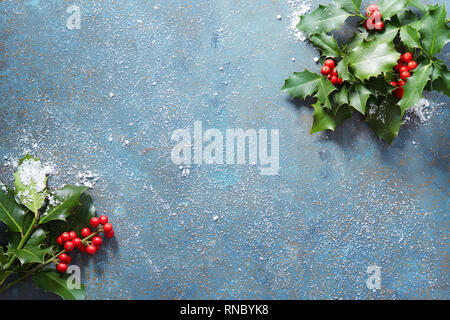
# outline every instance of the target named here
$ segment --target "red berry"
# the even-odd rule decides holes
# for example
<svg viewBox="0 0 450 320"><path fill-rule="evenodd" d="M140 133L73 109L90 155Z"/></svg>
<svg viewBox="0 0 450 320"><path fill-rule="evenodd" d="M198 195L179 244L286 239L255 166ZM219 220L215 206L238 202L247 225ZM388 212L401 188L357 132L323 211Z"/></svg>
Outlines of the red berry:
<svg viewBox="0 0 450 320"><path fill-rule="evenodd" d="M413 57L411 53L409 52L407 52L403 54L401 58L403 62L408 63L412 60Z"/></svg>
<svg viewBox="0 0 450 320"><path fill-rule="evenodd" d="M64 249L68 252L69 252L73 251L74 247L73 243L71 241L67 241L64 245Z"/></svg>
<svg viewBox="0 0 450 320"><path fill-rule="evenodd" d="M111 232L109 231L113 230L113 228L112 224L108 223L106 223L103 227L103 231L106 233Z"/></svg>
<svg viewBox="0 0 450 320"><path fill-rule="evenodd" d="M108 238L112 238L114 235L114 230L109 231L111 232L105 233L105 237Z"/></svg>
<svg viewBox="0 0 450 320"><path fill-rule="evenodd" d="M378 9L373 11L372 12L370 16L377 22L381 20L382 16L381 12Z"/></svg>
<svg viewBox="0 0 450 320"><path fill-rule="evenodd" d="M58 236L56 240L59 245L63 245L63 242L61 236L59 236L59 238Z"/></svg>
<svg viewBox="0 0 450 320"><path fill-rule="evenodd" d="M324 66L328 66L330 69L330 70L334 68L335 67L335 63L334 60L330 59L327 59L326 61L325 59Z"/></svg>
<svg viewBox="0 0 450 320"><path fill-rule="evenodd" d="M105 215L101 215L99 218L99 220L100 224L104 225L105 224L108 222L108 217Z"/></svg>
<svg viewBox="0 0 450 320"><path fill-rule="evenodd" d="M83 238L87 237L91 234L91 230L88 228L84 228L81 230L81 234Z"/></svg>
<svg viewBox="0 0 450 320"><path fill-rule="evenodd" d="M384 23L381 21L379 21L374 24L374 29L377 30L383 30L384 28Z"/></svg>
<svg viewBox="0 0 450 320"><path fill-rule="evenodd" d="M77 237L73 239L72 242L75 248L76 247L80 247L78 246L82 245L81 239Z"/></svg>
<svg viewBox="0 0 450 320"><path fill-rule="evenodd" d="M65 273L67 270L67 266L68 268L67 264L63 263L59 263L57 266L57 271L60 273Z"/></svg>
<svg viewBox="0 0 450 320"><path fill-rule="evenodd" d="M323 66L321 70L321 72L323 75L327 75L330 74L331 69L327 66Z"/></svg>
<svg viewBox="0 0 450 320"><path fill-rule="evenodd" d="M397 82L393 81L391 81L390 84L391 85L395 87L397 87Z"/></svg>
<svg viewBox="0 0 450 320"><path fill-rule="evenodd" d="M414 61L409 61L407 67L409 71L410 69L410 71L415 69L417 67L417 63Z"/></svg>
<svg viewBox="0 0 450 320"><path fill-rule="evenodd" d="M77 237L77 235L75 231L71 231L70 230L69 235L72 240Z"/></svg>
<svg viewBox="0 0 450 320"><path fill-rule="evenodd" d="M332 71L331 75L332 73L332 76L338 76L338 72L336 68L333 68Z"/></svg>
<svg viewBox="0 0 450 320"><path fill-rule="evenodd" d="M333 75L331 79L332 84L335 85L338 83L338 77L337 77Z"/></svg>
<svg viewBox="0 0 450 320"><path fill-rule="evenodd" d="M403 80L405 80L411 76L410 72L409 71L405 71L401 73L400 74L400 78Z"/></svg>
<svg viewBox="0 0 450 320"><path fill-rule="evenodd" d="M81 245L77 247L79 251L83 253L86 252L86 245L85 247L82 243Z"/></svg>
<svg viewBox="0 0 450 320"><path fill-rule="evenodd" d="M97 249L94 245L88 245L86 248L86 252L92 255L96 253Z"/></svg>
<svg viewBox="0 0 450 320"><path fill-rule="evenodd" d="M394 92L397 98L400 99L403 97L404 92L404 88L402 87L395 89Z"/></svg>
<svg viewBox="0 0 450 320"><path fill-rule="evenodd" d="M98 236L96 236L92 238L92 242L94 246L99 247L102 243L102 238Z"/></svg>
<svg viewBox="0 0 450 320"><path fill-rule="evenodd" d="M91 226L95 228L98 227L99 223L99 219L96 217L92 217L94 218L91 218L90 222Z"/></svg>
<svg viewBox="0 0 450 320"><path fill-rule="evenodd" d="M401 80L398 81L398 86L401 87L405 85L405 81Z"/></svg>
<svg viewBox="0 0 450 320"><path fill-rule="evenodd" d="M327 79L331 81L332 75L331 73L327 75Z"/></svg>
<svg viewBox="0 0 450 320"><path fill-rule="evenodd" d="M69 234L70 233L65 232L61 234L61 238L63 243L68 241L72 239L71 238Z"/></svg>
<svg viewBox="0 0 450 320"><path fill-rule="evenodd" d="M369 16L372 12L380 10L379 9L379 8L377 4L371 4L366 10L366 16Z"/></svg>
<svg viewBox="0 0 450 320"><path fill-rule="evenodd" d="M400 72L400 68L403 67L403 66L404 65L399 62L394 68L395 71Z"/></svg>
<svg viewBox="0 0 450 320"><path fill-rule="evenodd" d="M338 78L338 83L340 86L343 82L342 78Z"/></svg>
<svg viewBox="0 0 450 320"><path fill-rule="evenodd" d="M59 256L59 261L63 263L67 263L69 261L67 261L69 256L65 253L61 253Z"/></svg>
<svg viewBox="0 0 450 320"><path fill-rule="evenodd" d="M66 263L69 264L70 264L72 259L71 258L68 254Z"/></svg>
<svg viewBox="0 0 450 320"><path fill-rule="evenodd" d="M404 71L409 71L407 66L401 66L399 70L399 73L406 72Z"/></svg>

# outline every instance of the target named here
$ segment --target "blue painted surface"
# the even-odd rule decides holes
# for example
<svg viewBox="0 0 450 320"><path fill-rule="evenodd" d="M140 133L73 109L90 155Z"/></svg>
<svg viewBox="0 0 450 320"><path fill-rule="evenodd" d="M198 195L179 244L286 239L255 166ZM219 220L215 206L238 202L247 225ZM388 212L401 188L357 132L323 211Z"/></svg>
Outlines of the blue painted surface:
<svg viewBox="0 0 450 320"><path fill-rule="evenodd" d="M59 174L50 178L50 187L77 182L77 174L90 170L100 178L92 190L99 212L108 212L118 235L95 258L77 257L90 299L255 298L300 299L449 298L448 243L448 99L434 92L426 97L432 102L432 117L425 123L413 122L403 127L397 140L389 147L374 136L362 119L355 116L334 132L308 135L313 112L305 103L293 101L278 90L292 71L320 70L313 60L317 53L308 42L297 43L286 30L291 9L286 1L227 1L223 0L169 1L16 1L1 1L0 114L0 180L11 183L12 169L4 157L16 159L28 151L57 167ZM195 120L202 120L204 128L275 128L280 129L280 170L278 176L262 176L257 165L191 165L189 176L183 177L179 168L170 159L172 131L181 128L193 128ZM0 298L54 298L37 290L29 282L15 288ZM367 267L373 264L381 266L382 288L374 292L366 288ZM66 8L71 4L80 5L82 14L81 30L68 30Z"/></svg>

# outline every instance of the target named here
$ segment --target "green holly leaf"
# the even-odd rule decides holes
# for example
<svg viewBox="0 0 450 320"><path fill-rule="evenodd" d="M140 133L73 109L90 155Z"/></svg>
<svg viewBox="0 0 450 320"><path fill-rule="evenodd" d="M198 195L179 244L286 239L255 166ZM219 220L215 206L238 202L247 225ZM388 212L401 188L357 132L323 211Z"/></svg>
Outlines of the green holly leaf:
<svg viewBox="0 0 450 320"><path fill-rule="evenodd" d="M419 100L423 98L423 90L427 84L430 79L430 75L432 71L432 65L431 63L427 65L421 65L416 69L414 71L404 86L404 94L402 99L397 103L401 109L401 115L403 115L406 110L419 102Z"/></svg>
<svg viewBox="0 0 450 320"><path fill-rule="evenodd" d="M285 83L281 90L289 93L293 98L297 98L304 99L309 96L311 96L317 91L317 87L319 82L322 77L319 75L311 72L307 70L303 72L294 72L289 78L285 80Z"/></svg>
<svg viewBox="0 0 450 320"><path fill-rule="evenodd" d="M414 7L418 9L423 13L427 10L426 9L425 7L420 0L407 0L407 5L413 6Z"/></svg>
<svg viewBox="0 0 450 320"><path fill-rule="evenodd" d="M361 83L357 83L350 88L349 97L349 102L350 106L351 106L362 114L364 115L366 112L366 107L367 101L372 93L362 84Z"/></svg>
<svg viewBox="0 0 450 320"><path fill-rule="evenodd" d="M8 231L12 232L16 232L23 233L23 227L25 219L27 213L15 200L14 196L14 192L6 186L0 182L0 220L6 224Z"/></svg>
<svg viewBox="0 0 450 320"><path fill-rule="evenodd" d="M350 52L348 60L348 65L354 76L359 78L362 81L369 79L371 77L375 77L381 74L392 70L392 69L397 63L398 58L400 57L400 53L396 51L392 42L380 42L374 39L370 41L364 40Z"/></svg>
<svg viewBox="0 0 450 320"><path fill-rule="evenodd" d="M48 233L42 228L37 228L32 234L28 240L23 248L19 249L17 248L21 238L18 233L8 233L9 239L7 255L10 256L15 255L19 260L22 265L28 263L43 263L46 255L48 254L52 254L51 248L42 248L45 244L44 242Z"/></svg>
<svg viewBox="0 0 450 320"><path fill-rule="evenodd" d="M373 34L372 36L367 39L370 40L373 38L371 37L375 38L375 42L376 41L380 43L387 42L392 42L398 33L400 29L392 24L386 23L384 30L381 32L377 32L377 34Z"/></svg>
<svg viewBox="0 0 450 320"><path fill-rule="evenodd" d="M71 212L72 209L79 205L79 199L82 193L86 191L89 187L81 186L72 186L68 185L63 188L58 190L57 190L49 196L49 204L45 212L41 216L39 223L42 224L48 223L49 221L56 220L61 220L65 221Z"/></svg>
<svg viewBox="0 0 450 320"><path fill-rule="evenodd" d="M77 234L81 234L81 229L89 225L90 223L90 219L95 216L96 209L93 202L91 195L87 193L83 193L80 197L79 201L80 205L73 209L73 213L69 215L65 221L56 220L52 221L47 225L50 232L50 243L55 244L56 242L56 238L63 232L69 230L74 230Z"/></svg>
<svg viewBox="0 0 450 320"><path fill-rule="evenodd" d="M361 4L362 0L338 0L337 3L337 5L343 9L348 11L351 12L356 13L360 11Z"/></svg>
<svg viewBox="0 0 450 320"><path fill-rule="evenodd" d="M327 78L323 77L321 77L318 83L318 90L315 96L318 100L318 101L322 106L326 108L331 109L331 105L329 97L332 92L336 90L336 88Z"/></svg>
<svg viewBox="0 0 450 320"><path fill-rule="evenodd" d="M398 22L399 26L404 26L408 25L416 29L416 30L420 30L421 22L413 11L409 10L406 10L406 11L399 15L397 17ZM394 16L393 19L391 20L394 20Z"/></svg>
<svg viewBox="0 0 450 320"><path fill-rule="evenodd" d="M311 36L310 39L311 42L318 47L324 57L340 57L341 53L339 47L335 38L331 34L330 36L323 33L319 33Z"/></svg>
<svg viewBox="0 0 450 320"><path fill-rule="evenodd" d="M380 101L375 101L372 103L370 103L366 119L369 125L375 132L379 138L384 140L390 145L398 135L399 130L402 124L402 114L400 108L396 104L396 98L392 95L388 95L384 100Z"/></svg>
<svg viewBox="0 0 450 320"><path fill-rule="evenodd" d="M439 60L435 61L433 61L433 69L430 77L432 81L432 89L437 91L448 96L450 96L450 74L446 65L446 64Z"/></svg>
<svg viewBox="0 0 450 320"><path fill-rule="evenodd" d="M380 4L379 5L380 11L382 15L383 20L388 20L395 15L406 8L406 4L408 0L382 0Z"/></svg>
<svg viewBox="0 0 450 320"><path fill-rule="evenodd" d="M323 33L327 33L335 29L339 29L345 21L351 14L344 10L334 5L330 5L326 6L319 5L317 9L306 15L302 16L297 28L303 31L308 32L312 34Z"/></svg>
<svg viewBox="0 0 450 320"><path fill-rule="evenodd" d="M312 105L314 109L313 120L313 124L309 134L312 134L321 131L330 130L334 131L335 127L340 124L346 119L351 117L352 113L351 108L345 105L339 108L338 112L335 114L330 110L326 108L318 102Z"/></svg>
<svg viewBox="0 0 450 320"><path fill-rule="evenodd" d="M420 34L418 30L413 27L409 25L406 25L400 28L400 38L404 45L410 49L416 48L420 48L421 47L420 38Z"/></svg>
<svg viewBox="0 0 450 320"><path fill-rule="evenodd" d="M446 19L446 12L445 3L441 6L435 6L430 8L423 17L420 31L423 48L430 56L433 56L441 51L445 44L450 41L450 34Z"/></svg>
<svg viewBox="0 0 450 320"><path fill-rule="evenodd" d="M59 274L54 270L50 269L46 269L36 273L33 278L36 286L44 291L54 293L66 300L85 300L86 293L84 285L81 285L80 289L73 289L69 288L68 284L70 275L66 274Z"/></svg>
<svg viewBox="0 0 450 320"><path fill-rule="evenodd" d="M15 183L15 194L21 204L22 204L33 212L37 212L42 206L46 198L47 192L46 186L47 182L47 175L45 167L41 164L40 160L27 154L26 156L20 159L17 171L14 173Z"/></svg>
<svg viewBox="0 0 450 320"><path fill-rule="evenodd" d="M342 60L338 63L337 67L336 67L340 78L344 79L342 80L345 81L352 80L352 78L348 70L348 57L349 56L345 55Z"/></svg>
<svg viewBox="0 0 450 320"><path fill-rule="evenodd" d="M349 104L349 90L347 86L348 85L343 85L340 89L336 91L331 95L332 107L334 114L336 114L339 109L340 106Z"/></svg>

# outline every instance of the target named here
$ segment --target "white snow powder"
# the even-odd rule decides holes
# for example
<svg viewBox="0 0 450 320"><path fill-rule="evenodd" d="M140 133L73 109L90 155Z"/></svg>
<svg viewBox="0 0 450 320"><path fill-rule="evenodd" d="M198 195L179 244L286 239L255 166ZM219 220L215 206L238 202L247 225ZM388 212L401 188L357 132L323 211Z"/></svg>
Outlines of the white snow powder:
<svg viewBox="0 0 450 320"><path fill-rule="evenodd" d="M33 187L36 192L42 192L46 187L46 176L50 174L54 171L50 166L43 166L39 160L30 159L26 159L19 165L18 169L18 173L20 181L27 187ZM26 197L25 193L23 196Z"/></svg>
<svg viewBox="0 0 450 320"><path fill-rule="evenodd" d="M433 113L433 107L437 105L425 98L422 98L416 105L410 108L405 112L404 123L410 123L414 121L414 119L416 119L421 123L425 123L432 117Z"/></svg>
<svg viewBox="0 0 450 320"><path fill-rule="evenodd" d="M287 30L294 38L298 42L302 42L306 40L306 35L296 27L300 21L300 16L305 14L312 9L311 8L310 4L305 1L295 0L288 0L288 5L290 6L291 12L288 16L290 23Z"/></svg>

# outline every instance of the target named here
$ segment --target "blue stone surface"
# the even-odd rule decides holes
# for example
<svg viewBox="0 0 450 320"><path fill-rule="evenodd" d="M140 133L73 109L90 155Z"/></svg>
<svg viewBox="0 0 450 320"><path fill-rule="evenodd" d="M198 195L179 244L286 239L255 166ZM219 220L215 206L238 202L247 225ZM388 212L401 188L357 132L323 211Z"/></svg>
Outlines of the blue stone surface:
<svg viewBox="0 0 450 320"><path fill-rule="evenodd" d="M425 95L430 104L422 122L414 115L391 146L377 139L362 118L356 115L334 131L308 135L312 120L312 110L306 102L293 101L279 89L291 72L306 69L318 72L321 67L312 60L319 54L308 41L297 41L290 27L295 1L237 1L217 0L153 1L109 0L101 1L13 0L0 2L1 35L0 46L0 180L12 186L13 162L28 152L53 165L58 172L49 179L49 187L59 187L67 183L90 182L99 213L106 212L115 226L116 238L105 245L96 257L75 256L74 260L81 268L88 299L415 299L449 299L448 121L447 98L435 92ZM216 128L224 133L227 128L280 129L280 170L277 176L260 175L259 165L190 165L189 174L171 161L172 131L183 128L193 129L194 121L202 121L204 129ZM0 299L21 298L56 298L51 294L44 294L29 281L3 294ZM65 22L70 15L65 9L72 4L79 6L81 13L81 29L68 29ZM369 265L381 267L381 288L373 291L366 286ZM313 10L320 2L304 0ZM448 58L448 48L441 57Z"/></svg>

